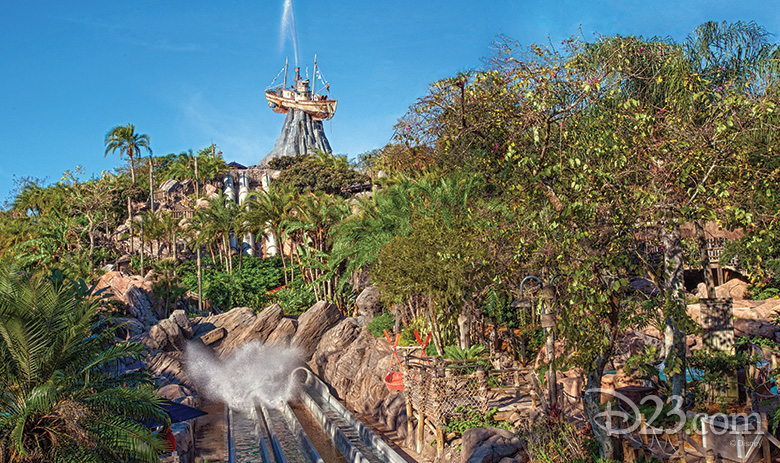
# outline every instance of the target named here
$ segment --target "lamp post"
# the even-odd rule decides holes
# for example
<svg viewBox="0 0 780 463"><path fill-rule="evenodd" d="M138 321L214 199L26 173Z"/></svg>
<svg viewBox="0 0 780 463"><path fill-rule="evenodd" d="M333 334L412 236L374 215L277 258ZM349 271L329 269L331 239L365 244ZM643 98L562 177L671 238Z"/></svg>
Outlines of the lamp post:
<svg viewBox="0 0 780 463"><path fill-rule="evenodd" d="M554 364L555 358L555 334L553 330L556 321L553 309L555 298L555 289L552 285L558 274L555 274L548 285L544 285L541 279L535 276L527 276L521 281L520 288L520 300L512 302L512 307L529 307L530 303L524 299L523 293L524 285L529 279L535 280L541 288L539 296L542 304L541 324L545 331L546 337L546 361L548 365L547 381L548 383L548 405L550 410L557 408L558 397L556 372Z"/></svg>
<svg viewBox="0 0 780 463"><path fill-rule="evenodd" d="M513 302L509 305L513 308L530 309L531 315L531 324L533 324L534 315L533 304L524 298L524 283L530 279L536 280L539 286L542 287L542 282L538 277L532 276L528 276L521 281L520 288L520 299ZM527 338L524 330L520 340L521 346L521 358L524 365L526 361L526 356Z"/></svg>
<svg viewBox="0 0 780 463"><path fill-rule="evenodd" d="M550 285L545 285L540 292L540 296L543 312L541 318L541 324L545 331L546 337L546 361L548 365L548 384L549 406L550 410L557 409L557 397L558 397L556 372L554 364L555 358L555 334L553 330L555 323L555 318L552 310L555 298L555 289Z"/></svg>

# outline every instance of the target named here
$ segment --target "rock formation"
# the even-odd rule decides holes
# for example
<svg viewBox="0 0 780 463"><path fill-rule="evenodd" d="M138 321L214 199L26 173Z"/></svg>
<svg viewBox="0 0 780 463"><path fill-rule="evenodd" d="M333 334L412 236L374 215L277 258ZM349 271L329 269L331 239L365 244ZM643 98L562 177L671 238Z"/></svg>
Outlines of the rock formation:
<svg viewBox="0 0 780 463"><path fill-rule="evenodd" d="M213 349L219 357L227 357L243 344L256 341L271 345L293 346L300 350L310 369L332 388L335 395L357 414L369 415L405 442L407 448L414 448L414 434L408 434L406 409L403 395L397 391L388 391L382 379L390 367L391 352L385 339L372 337L365 326L366 321L381 310L375 288L367 288L358 298L358 317L343 317L336 307L326 302L318 302L297 319L284 316L281 306L273 305L258 313L249 308L236 308L218 315L188 319L180 310L155 325L140 339L151 349L146 365L160 380L161 387L159 394L181 403L198 404L197 391L183 370L183 346L189 342L201 342ZM491 427L464 432L463 438L454 440L437 463L516 463L522 459L518 454L518 441L509 433ZM769 322L771 315L780 309L780 298L763 301L735 300L735 331L737 336L755 335L780 340L780 329ZM614 362L618 371L630 355L641 352L649 345L662 346L662 334L651 328L640 330L628 330L619 340ZM578 404L577 398L583 387L580 369L573 369L567 372L558 372L558 378L569 398L575 399L570 406ZM619 372L604 376L602 388L615 388L636 383L636 378ZM192 438L192 426L182 423L174 431L187 449ZM108 277L105 283L121 296L126 295L134 286ZM435 460L436 445L423 445L423 458ZM697 321L700 316L698 304L688 305L689 314ZM700 348L702 339L690 335L688 345L692 349ZM509 421L515 423L526 418L515 411ZM562 354L562 342L558 341L555 346L557 356ZM426 432L424 444L432 443L433 435ZM544 355L543 348L538 363Z"/></svg>
<svg viewBox="0 0 780 463"><path fill-rule="evenodd" d="M282 129L281 133L270 153L260 161L259 166L265 166L272 159L284 156L294 156L300 154L307 154L314 150L320 150L324 152L332 152L331 148L324 131L322 121L316 121L308 114L302 111L292 110L288 110Z"/></svg>

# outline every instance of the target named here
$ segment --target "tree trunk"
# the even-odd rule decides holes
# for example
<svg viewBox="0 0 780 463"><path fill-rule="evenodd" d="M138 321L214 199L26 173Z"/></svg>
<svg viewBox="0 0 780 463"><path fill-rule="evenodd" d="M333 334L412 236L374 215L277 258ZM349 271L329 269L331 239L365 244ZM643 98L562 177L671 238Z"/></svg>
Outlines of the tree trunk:
<svg viewBox="0 0 780 463"><path fill-rule="evenodd" d="M283 266L283 270L285 285L288 284L289 280L288 281L287 267L283 252L279 252L280 247L279 238L279 234L272 230L272 235L276 243L276 250L280 257L282 261Z"/></svg>
<svg viewBox="0 0 780 463"><path fill-rule="evenodd" d="M194 160L194 169L195 181L196 195L196 199L200 199L199 190L199 181L198 162L197 155Z"/></svg>
<svg viewBox="0 0 780 463"><path fill-rule="evenodd" d="M706 298L711 299L717 298L714 279L712 273L711 263L709 258L707 238L701 221L697 220L695 224L701 260L703 278L706 285Z"/></svg>
<svg viewBox="0 0 780 463"><path fill-rule="evenodd" d="M94 228L94 220L91 216L88 219L89 226L88 227L88 233L90 244L89 252L89 256L88 256L90 268L94 268L93 258L94 252L95 243Z"/></svg>
<svg viewBox="0 0 780 463"><path fill-rule="evenodd" d="M130 161L130 165L131 181L133 186L135 186L136 181L135 177L134 164L134 160L131 148L128 148L128 157Z"/></svg>
<svg viewBox="0 0 780 463"><path fill-rule="evenodd" d="M198 246L196 251L197 259L197 272L198 294L198 312L203 311L203 304L202 281L202 269L201 248L202 247Z"/></svg>
<svg viewBox="0 0 780 463"><path fill-rule="evenodd" d="M459 347L464 350L469 349L470 345L470 317L466 313L467 310L465 305L459 316L457 321L459 329Z"/></svg>
<svg viewBox="0 0 780 463"><path fill-rule="evenodd" d="M134 224L132 211L131 200L128 195L127 202L128 212L130 227L130 255L132 256L134 252L134 238L133 234Z"/></svg>
<svg viewBox="0 0 780 463"><path fill-rule="evenodd" d="M141 270L141 275L143 278L144 274L144 256L145 252L144 241L144 227L142 222L140 230L140 242Z"/></svg>
<svg viewBox="0 0 780 463"><path fill-rule="evenodd" d="M433 305L433 301L432 296L429 295L427 298L428 311L428 315L431 326L432 335L433 339L437 352L439 356L443 356L443 347L441 335L438 325L435 311Z"/></svg>
<svg viewBox="0 0 780 463"><path fill-rule="evenodd" d="M608 424L605 420L600 408L600 404L602 377L604 368L607 362L608 357L604 356L599 356L596 361L596 368L588 372L583 400L583 404L595 437L599 443L599 452L602 460L608 461L614 458L614 448L611 437L607 431Z"/></svg>
<svg viewBox="0 0 780 463"><path fill-rule="evenodd" d="M149 161L149 165L150 197L150 209L153 214L154 212L154 198L153 191L154 193L153 176L153 164L151 155L150 154Z"/></svg>
<svg viewBox="0 0 780 463"><path fill-rule="evenodd" d="M671 230L664 232L662 239L666 272L665 283L668 302L665 315L664 345L665 349L665 364L669 372L673 368L679 372L670 374L673 395L682 396L685 389L686 349L685 337L679 328L685 314L686 306L685 307L683 252L680 228L676 223Z"/></svg>

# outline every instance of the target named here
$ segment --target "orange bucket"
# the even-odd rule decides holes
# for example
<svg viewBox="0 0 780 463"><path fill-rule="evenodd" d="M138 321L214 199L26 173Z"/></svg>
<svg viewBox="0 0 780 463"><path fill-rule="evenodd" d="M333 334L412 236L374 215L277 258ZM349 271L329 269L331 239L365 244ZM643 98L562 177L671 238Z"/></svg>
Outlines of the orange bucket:
<svg viewBox="0 0 780 463"><path fill-rule="evenodd" d="M384 378L384 382L388 390L393 390L404 391L403 376L404 376L403 372L392 371Z"/></svg>

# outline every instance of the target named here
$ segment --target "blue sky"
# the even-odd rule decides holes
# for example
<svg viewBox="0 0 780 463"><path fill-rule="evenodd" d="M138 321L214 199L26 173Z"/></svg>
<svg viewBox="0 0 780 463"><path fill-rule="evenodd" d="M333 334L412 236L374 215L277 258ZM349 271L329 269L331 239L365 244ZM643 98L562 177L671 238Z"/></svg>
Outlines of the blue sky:
<svg viewBox="0 0 780 463"><path fill-rule="evenodd" d="M16 177L33 176L55 182L65 170L82 164L87 176L120 166L118 155L104 156L104 136L113 126L134 123L138 132L148 134L156 156L217 144L227 161L255 164L270 151L280 131L284 117L269 110L262 93L293 53L291 42L279 40L284 0L262 1L88 1L5 2L0 27L0 201L7 196ZM490 44L501 32L525 44L550 40L556 43L582 30L582 34L668 36L681 41L689 31L706 20L754 20L775 34L780 33L780 16L771 2L761 1L483 1L450 0L334 1L293 0L301 66L311 68L314 53L338 105L335 117L324 125L334 153L355 156L388 143L395 122L432 82L481 65L481 58L490 54Z"/></svg>

